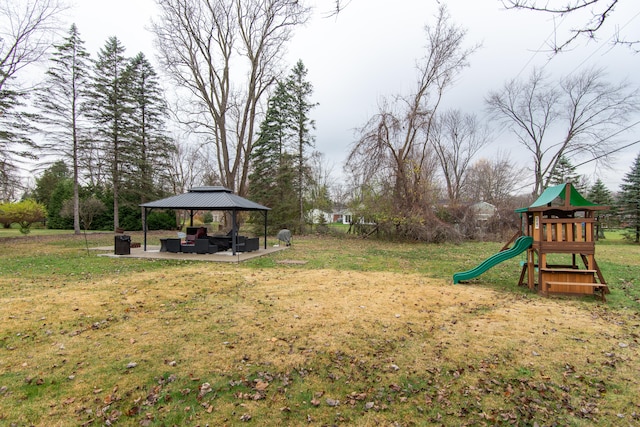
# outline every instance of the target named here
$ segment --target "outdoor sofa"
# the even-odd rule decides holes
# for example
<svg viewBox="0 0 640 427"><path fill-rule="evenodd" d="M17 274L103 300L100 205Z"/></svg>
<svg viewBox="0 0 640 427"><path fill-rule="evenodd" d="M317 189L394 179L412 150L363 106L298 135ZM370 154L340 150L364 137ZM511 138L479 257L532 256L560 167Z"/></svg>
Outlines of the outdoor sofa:
<svg viewBox="0 0 640 427"><path fill-rule="evenodd" d="M178 253L178 252L187 253L197 253L201 254L208 253L213 253L221 251L226 251L232 247L232 239L231 234L208 236L205 227L187 227L185 242L178 238L172 238L166 239L165 246L167 252ZM244 236L237 236L236 247L236 252L249 252L259 250L259 237L252 238Z"/></svg>

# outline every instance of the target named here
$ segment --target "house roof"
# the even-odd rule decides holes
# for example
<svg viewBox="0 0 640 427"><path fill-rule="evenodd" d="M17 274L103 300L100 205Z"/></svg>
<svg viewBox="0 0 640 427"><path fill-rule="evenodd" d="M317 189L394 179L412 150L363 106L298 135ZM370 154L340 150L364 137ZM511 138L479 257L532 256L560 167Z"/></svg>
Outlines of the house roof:
<svg viewBox="0 0 640 427"><path fill-rule="evenodd" d="M267 211L271 209L237 195L227 188L219 186L192 187L187 193L181 194L158 200L139 205L145 208L174 209L195 210L245 211Z"/></svg>

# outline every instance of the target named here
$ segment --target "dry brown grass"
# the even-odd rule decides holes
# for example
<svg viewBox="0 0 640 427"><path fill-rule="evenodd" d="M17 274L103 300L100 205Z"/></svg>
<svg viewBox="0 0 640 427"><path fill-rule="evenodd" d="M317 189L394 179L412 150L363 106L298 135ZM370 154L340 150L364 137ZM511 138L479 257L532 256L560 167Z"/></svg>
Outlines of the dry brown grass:
<svg viewBox="0 0 640 427"><path fill-rule="evenodd" d="M610 309L598 303L495 291L482 286L458 285L416 273L316 270L293 265L254 269L241 265L201 264L196 263L156 265L134 260L100 261L90 258L89 262L114 263L113 273L3 275L0 279L0 316L2 323L0 422L22 425L233 425L250 420L258 425L426 425L537 424L542 425L636 425L640 401L638 345L639 322L637 312ZM135 273L123 271L123 261L137 265Z"/></svg>

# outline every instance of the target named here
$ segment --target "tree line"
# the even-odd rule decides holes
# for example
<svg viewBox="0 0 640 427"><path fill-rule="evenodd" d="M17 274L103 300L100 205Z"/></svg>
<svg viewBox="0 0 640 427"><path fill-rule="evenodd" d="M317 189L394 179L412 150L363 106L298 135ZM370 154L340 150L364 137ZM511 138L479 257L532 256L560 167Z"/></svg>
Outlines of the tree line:
<svg viewBox="0 0 640 427"><path fill-rule="evenodd" d="M321 154L314 150L313 89L301 60L284 77L282 55L295 27L307 21L311 9L296 0L272 0L267 6L256 0L166 0L158 2L160 13L153 26L161 67L180 95L169 109L155 71L142 52L129 59L117 37L109 38L94 60L85 50L78 29L73 25L62 41L54 42L42 88L32 91L31 109L27 109L27 91L12 83L21 67L18 52L3 51L0 97L2 128L0 174L3 201L15 198L17 172L21 160L38 156L49 163L30 195L47 204L49 226L79 228L90 223L100 228L141 228L138 205L152 198L179 193L194 185L221 185L272 208L270 226L305 231L311 210L348 210L356 223L374 224L381 235L431 241L438 241L474 237L475 222L468 207L471 202L487 201L505 212L526 204L556 179L569 159L590 158L605 162L637 108L638 92L624 83L611 85L600 68L576 72L556 80L536 69L528 79L507 81L502 89L490 91L485 100L490 120L514 135L514 144L530 154L530 171L515 166L505 153L478 161L478 155L492 140L490 129L476 114L441 107L446 94L479 46L466 44L466 30L454 24L444 5L438 9L434 22L425 27L426 46L417 63L416 85L406 94L394 94L380 101L377 112L358 130L344 167L348 186L331 185ZM28 7L39 6L41 27L31 27L32 34L46 34L44 23L63 6L55 2L33 0ZM173 123L197 143L190 145L168 135L169 110ZM34 48L29 61L41 60L48 46L26 43ZM149 218L161 226L176 226L176 219L166 215L163 219ZM533 188L527 199L514 197L518 188ZM498 225L511 226L504 214Z"/></svg>
<svg viewBox="0 0 640 427"><path fill-rule="evenodd" d="M120 228L121 204L128 206L128 216L139 216L139 209L132 209L135 205L166 193L168 189L170 155L176 149L173 143L166 135L165 123L167 115L166 105L157 74L143 52L129 58L124 55L125 49L117 37L110 37L99 51L95 60L91 60L76 25L72 25L60 43L54 43L42 84L31 95L33 109L26 124L17 123L7 129L17 135L21 132L32 151L5 157L5 167L15 169L12 162L28 155L37 155L41 164L50 165L36 182L33 194L36 200L46 205L48 210L49 227L66 229L70 224L77 234L81 228L81 206L85 212L90 204L95 210L100 203L111 206L100 209L114 228ZM10 113L18 109L26 94L21 94L5 105L5 111ZM10 191L11 182L4 181L5 194ZM6 168L3 175L8 176L12 170Z"/></svg>
<svg viewBox="0 0 640 427"><path fill-rule="evenodd" d="M74 25L62 42L54 44L46 79L30 101L36 112L28 116L20 111L28 99L27 91L13 92L6 88L1 93L10 101L3 106L7 116L25 119L8 126L15 134L3 139L2 199L16 198L20 165L26 159L44 161L50 158L49 165L31 193L47 204L49 227L68 227L67 213L73 208L73 228L79 233L82 212L103 202L103 213L94 216L93 224L101 228L110 222L112 228L140 228L136 206L146 200L184 191L194 185L222 185L242 195L247 195L251 156L262 103L272 87L280 79L283 46L290 39L293 27L307 20L309 8L288 0L268 2L231 0L211 2L175 0L158 2L160 16L153 26L161 67L179 92L172 110L173 125L196 142L189 145L168 136L166 122L169 111L155 71L143 53L127 59L118 37L111 37L93 61L84 48L78 29ZM44 24L65 8L63 3L51 0L34 0L18 8L0 7L8 22L21 21L31 22L35 11L41 12L28 28L11 34L17 47L6 56L33 45L27 41L48 34L52 28ZM306 189L307 149L312 146L305 129L305 118L299 119L296 185L299 211L305 206L302 194ZM38 45L33 61L44 56L48 46ZM51 181L56 179L59 187L51 188ZM38 131L42 139L32 137ZM232 71L242 67L242 73Z"/></svg>
<svg viewBox="0 0 640 427"><path fill-rule="evenodd" d="M638 90L625 83L610 84L601 68L576 71L555 81L540 70L533 70L529 78L509 81L500 89L490 91L485 100L488 116L497 126L514 136L513 148L529 153L529 168L520 171L504 156L473 162L481 148L492 138L476 117L456 110L441 111L443 98L458 76L469 64L469 58L477 47L467 47L464 29L454 24L444 5L439 10L434 23L424 28L427 44L421 60L417 62L417 83L408 94L397 94L382 101L377 112L360 130L347 160L350 177L356 180L353 209L358 216L378 225L378 230L389 235L428 241L448 241L472 237L477 226L467 206L471 202L482 200L506 209L500 219L506 227L517 228L516 221L506 212L527 205L551 184L563 166L562 159L597 159L603 163L620 143L619 135L629 128L630 119L638 110ZM527 198L515 198L517 189L533 188Z"/></svg>

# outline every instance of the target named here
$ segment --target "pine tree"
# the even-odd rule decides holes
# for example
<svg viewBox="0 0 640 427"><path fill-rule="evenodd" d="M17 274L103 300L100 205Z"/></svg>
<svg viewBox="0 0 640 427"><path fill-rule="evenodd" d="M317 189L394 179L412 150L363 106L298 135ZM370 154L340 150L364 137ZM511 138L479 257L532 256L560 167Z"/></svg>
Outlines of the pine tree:
<svg viewBox="0 0 640 427"><path fill-rule="evenodd" d="M125 49L116 37L110 37L99 53L95 65L93 85L91 90L90 115L95 125L96 134L95 139L99 145L98 150L102 156L99 162L108 162L104 166L108 171L113 191L113 207L114 229L119 229L119 213L120 189L122 182L122 171L129 166L126 162L130 159L127 153L131 143L131 125L130 121L131 103L127 92L126 71L128 62L124 55ZM102 168L103 164L98 164L97 168Z"/></svg>
<svg viewBox="0 0 640 427"><path fill-rule="evenodd" d="M633 239L635 243L640 243L640 154L638 154L630 170L625 176L621 185L620 200L620 208L623 222L627 223L632 230Z"/></svg>
<svg viewBox="0 0 640 427"><path fill-rule="evenodd" d="M297 219L295 192L293 187L292 158L285 149L292 136L289 109L289 94L284 83L278 82L275 92L269 100L265 120L261 123L259 134L251 155L252 163L252 171L249 177L249 194L252 199L272 209L268 216L268 226L274 230L289 226Z"/></svg>
<svg viewBox="0 0 640 427"><path fill-rule="evenodd" d="M555 166L551 171L549 175L548 182L550 186L562 184L569 182L579 191L583 191L584 184L580 175L576 173L576 168L566 156L562 155L558 160Z"/></svg>
<svg viewBox="0 0 640 427"><path fill-rule="evenodd" d="M269 215L273 217L272 224L279 229L282 228L292 228L290 224L295 224L297 221L297 200L294 186L295 176L295 159L290 153L283 153L280 159L280 161L275 179L273 195L277 198L272 204L273 208Z"/></svg>
<svg viewBox="0 0 640 427"><path fill-rule="evenodd" d="M610 192L604 184L599 178L591 188L588 195L588 199L592 202L605 206L613 206L613 198ZM598 211L597 217L595 238L597 240L605 238L603 226L607 226L609 217L611 213L611 209L604 211Z"/></svg>
<svg viewBox="0 0 640 427"><path fill-rule="evenodd" d="M33 199L37 202L44 205L50 211L49 203L53 192L59 183L60 181L71 179L71 174L64 161L58 160L46 169L43 172L35 181L35 187L33 191Z"/></svg>
<svg viewBox="0 0 640 427"><path fill-rule="evenodd" d="M140 203L146 202L157 193L155 184L159 181L157 174L168 169L167 165L170 154L175 148L165 133L166 105L156 72L143 53L139 53L131 61L126 70L127 91L131 104L131 145L128 153L130 168L122 173L128 183L128 189L136 194Z"/></svg>
<svg viewBox="0 0 640 427"><path fill-rule="evenodd" d="M310 98L313 92L313 87L311 83L306 80L308 71L300 59L291 71L291 73L287 80L287 89L291 98L290 105L292 121L292 129L295 135L294 140L294 144L296 159L296 191L298 199L299 219L300 232L304 232L305 216L304 196L309 175L309 168L307 163L308 157L308 150L314 146L314 138L311 134L311 130L315 128L315 123L309 116L310 110L318 104L310 103Z"/></svg>
<svg viewBox="0 0 640 427"><path fill-rule="evenodd" d="M316 105L308 102L313 90L311 84L305 80L307 71L302 62L298 62L285 82L278 82L275 92L269 100L266 116L260 127L260 132L252 152L252 172L249 178L250 184L249 193L253 199L271 208L269 223L275 227L292 227L297 223L297 230L303 232L305 223L305 193L309 177L308 149L313 146L313 138L310 133L315 124L309 117L310 110Z"/></svg>
<svg viewBox="0 0 640 427"><path fill-rule="evenodd" d="M46 141L42 147L45 153L68 161L72 164L73 196L73 227L76 234L80 234L79 197L79 175L81 159L81 146L86 126L84 104L86 91L90 82L89 69L89 55L84 48L84 42L81 38L77 28L74 23L70 29L68 35L60 45L54 45L55 51L50 60L51 64L46 73L45 83L38 93L36 104L40 111L39 117L47 136Z"/></svg>

